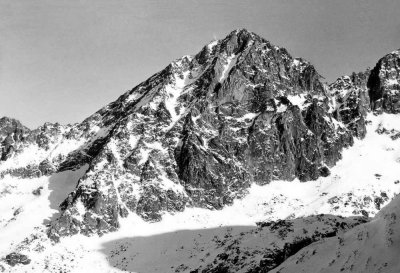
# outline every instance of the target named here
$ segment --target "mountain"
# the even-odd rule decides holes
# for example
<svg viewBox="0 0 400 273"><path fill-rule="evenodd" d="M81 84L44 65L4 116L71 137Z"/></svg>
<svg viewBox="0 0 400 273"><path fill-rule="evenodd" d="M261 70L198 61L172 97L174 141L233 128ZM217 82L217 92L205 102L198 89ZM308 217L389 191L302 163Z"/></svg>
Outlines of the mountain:
<svg viewBox="0 0 400 273"><path fill-rule="evenodd" d="M383 57L373 69L339 78L328 86L312 64L301 58L294 58L284 49L245 29L232 31L225 39L210 42L195 55L180 58L80 123L68 125L46 123L33 131L11 118L0 118L0 176L2 185L0 198L4 203L4 215L0 221L3 226L3 240L16 245L19 251L36 252L33 241L52 249L63 247L62 242L85 235L123 234L125 226L160 227L169 221L173 224L182 217L182 226L192 222L179 215L198 217L197 211L202 211L210 220L216 215L223 215L212 223L259 223L259 227L235 228L237 234L225 240L225 244L202 242L215 251L189 267L185 261L177 273L197 268L195 272L240 272L266 272L278 266L302 248L325 237L334 237L345 231L351 233L355 225L364 226L368 216L373 216L399 193L397 166L399 159L397 140L400 136L400 127L396 125L400 108L400 51L395 51ZM224 213L234 210L239 205L243 207L243 218L225 220ZM72 269L50 253L51 258L61 263L51 271ZM235 259L232 248L225 248L226 244L235 245L238 253L253 253ZM111 265L124 264L121 259L130 257L117 255ZM21 234L11 241L8 235L19 229ZM254 188L264 193L258 200L254 194ZM195 222L198 227L206 225L206 218ZM373 163L379 155L384 159L381 165ZM262 243L249 240L257 233ZM296 228L281 231L280 225ZM22 257L13 255L8 260L16 261ZM42 266L43 256L34 263ZM314 230L308 233L299 233L303 229ZM18 196L27 196L27 200L18 200ZM49 245L61 241L56 248Z"/></svg>

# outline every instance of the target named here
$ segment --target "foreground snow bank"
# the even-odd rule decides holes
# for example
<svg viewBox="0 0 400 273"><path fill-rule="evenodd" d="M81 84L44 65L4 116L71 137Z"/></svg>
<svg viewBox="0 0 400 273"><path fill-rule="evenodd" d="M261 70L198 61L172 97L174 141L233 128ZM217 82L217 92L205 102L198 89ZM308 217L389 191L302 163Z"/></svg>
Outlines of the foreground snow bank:
<svg viewBox="0 0 400 273"><path fill-rule="evenodd" d="M291 272L295 273L306 272L322 272L327 273L332 272L368 272L372 273L379 272L395 273L400 272L400 196L397 196L389 205L382 209L370 223L364 224L357 227L338 237L323 240L301 250L295 255L291 257L272 272L287 273Z"/></svg>

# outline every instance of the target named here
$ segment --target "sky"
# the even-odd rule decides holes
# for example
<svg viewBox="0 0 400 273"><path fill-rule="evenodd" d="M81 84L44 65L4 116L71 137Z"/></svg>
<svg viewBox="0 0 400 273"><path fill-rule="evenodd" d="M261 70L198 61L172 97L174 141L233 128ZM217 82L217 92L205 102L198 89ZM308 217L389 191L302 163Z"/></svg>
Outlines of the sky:
<svg viewBox="0 0 400 273"><path fill-rule="evenodd" d="M172 61L184 55L195 54L206 44L215 39L221 39L234 29L245 28L260 35L276 45L285 47L295 57L303 57L312 63L328 83L342 75L372 67L382 56L400 47L400 0L256 0L250 1L240 0L161 0L157 1L149 0L80 0L0 0L0 116L14 117L30 128L34 128L46 122L74 123L79 122L163 68Z"/></svg>

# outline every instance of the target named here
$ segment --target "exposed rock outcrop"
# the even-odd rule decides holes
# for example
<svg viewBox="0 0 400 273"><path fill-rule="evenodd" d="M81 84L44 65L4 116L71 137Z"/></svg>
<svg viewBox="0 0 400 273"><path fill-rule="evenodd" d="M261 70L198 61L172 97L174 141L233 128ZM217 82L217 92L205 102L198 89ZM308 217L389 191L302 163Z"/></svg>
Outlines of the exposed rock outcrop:
<svg viewBox="0 0 400 273"><path fill-rule="evenodd" d="M399 80L400 76L400 49L385 56L379 60L375 67L371 70L371 74L368 80L369 95L370 95L372 109L376 111L384 111L390 113L400 113L400 84Z"/></svg>
<svg viewBox="0 0 400 273"><path fill-rule="evenodd" d="M31 261L26 255L14 252L7 255L6 255L5 259L8 265L9 264L11 266L16 266L14 265L21 264L26 265L30 263Z"/></svg>
<svg viewBox="0 0 400 273"><path fill-rule="evenodd" d="M333 98L333 114L336 119L344 123L348 129L352 131L354 135L360 138L364 138L366 134L365 118L367 113L370 109L370 100L367 88L367 83L370 73L369 69L366 72L354 73L350 76L344 76L339 78L333 83L329 87L330 94Z"/></svg>

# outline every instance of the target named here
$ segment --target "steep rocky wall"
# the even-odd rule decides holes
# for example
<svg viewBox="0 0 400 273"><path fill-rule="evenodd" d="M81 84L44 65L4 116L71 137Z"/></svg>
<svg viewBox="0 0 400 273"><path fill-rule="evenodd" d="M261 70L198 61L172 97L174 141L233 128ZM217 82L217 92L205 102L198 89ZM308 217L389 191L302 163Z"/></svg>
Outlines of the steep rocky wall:
<svg viewBox="0 0 400 273"><path fill-rule="evenodd" d="M400 51L398 50L384 56L384 57L379 60L375 67L371 70L371 74L368 80L369 93L371 100L371 106L373 110L380 111L384 111L390 113L400 113L400 85L399 81L400 75Z"/></svg>
<svg viewBox="0 0 400 273"><path fill-rule="evenodd" d="M332 97L334 102L332 106L333 116L339 121L343 122L346 126L346 127L352 131L354 135L360 138L364 138L366 134L365 119L367 113L370 109L370 100L367 87L367 82L370 76L370 71L368 70L365 72L353 73L349 76L344 76L339 78L333 83L329 85L329 92Z"/></svg>

